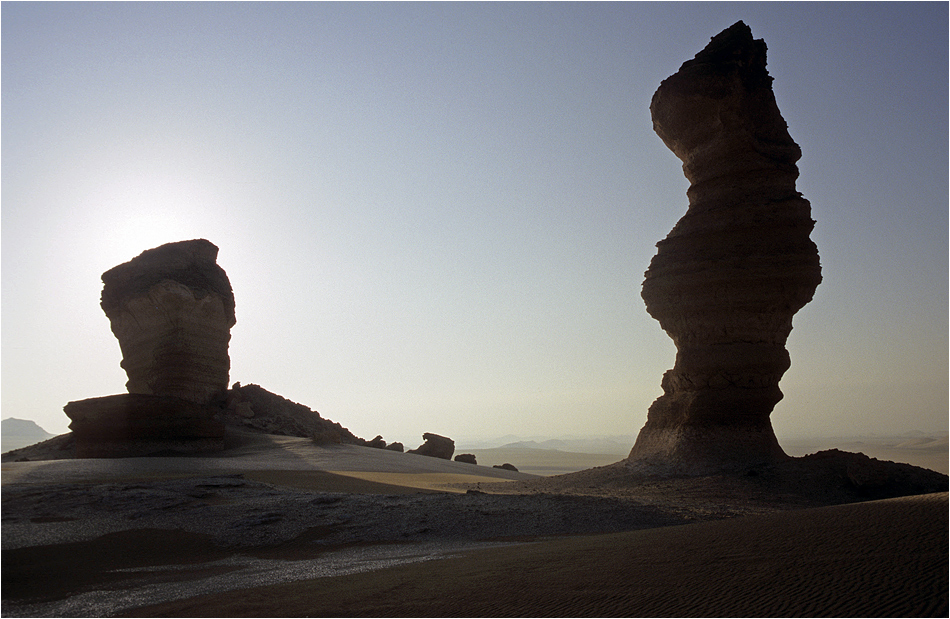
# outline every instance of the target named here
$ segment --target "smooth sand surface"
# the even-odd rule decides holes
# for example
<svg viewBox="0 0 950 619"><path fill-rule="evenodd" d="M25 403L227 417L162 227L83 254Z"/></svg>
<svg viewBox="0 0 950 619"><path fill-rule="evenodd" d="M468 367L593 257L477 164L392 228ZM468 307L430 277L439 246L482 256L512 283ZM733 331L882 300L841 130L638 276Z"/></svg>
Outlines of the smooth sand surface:
<svg viewBox="0 0 950 619"><path fill-rule="evenodd" d="M137 609L128 616L581 616L948 616L948 496L941 493L598 536L572 537L519 546L472 551L458 557L351 575L235 591Z"/></svg>
<svg viewBox="0 0 950 619"><path fill-rule="evenodd" d="M178 478L190 476L245 474L250 478L286 486L328 492L358 492L381 493L439 489L443 491L462 492L451 484L533 479L533 475L429 457L350 445L316 445L310 439L229 431L228 448L223 453L185 457L143 457L139 458L46 460L31 462L3 462L1 483L39 484L60 483L81 483Z"/></svg>
<svg viewBox="0 0 950 619"><path fill-rule="evenodd" d="M629 450L622 454L603 454L581 453L548 449L540 449L517 447L500 447L488 449L463 449L458 451L475 455L480 464L491 466L509 463L515 466L519 471L544 476L557 475L615 463L628 456Z"/></svg>

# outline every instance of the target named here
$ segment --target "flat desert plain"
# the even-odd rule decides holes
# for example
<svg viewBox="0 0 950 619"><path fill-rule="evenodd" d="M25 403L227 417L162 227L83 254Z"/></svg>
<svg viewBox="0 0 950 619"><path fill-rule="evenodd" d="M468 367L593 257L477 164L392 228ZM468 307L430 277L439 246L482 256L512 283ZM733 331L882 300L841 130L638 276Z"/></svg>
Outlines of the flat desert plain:
<svg viewBox="0 0 950 619"><path fill-rule="evenodd" d="M937 616L948 616L948 494L943 491L879 500L860 500L821 476L791 477L779 471L686 478L635 476L618 464L553 478L353 446L319 446L306 439L246 434L234 435L226 452L215 456L3 462L3 616Z"/></svg>

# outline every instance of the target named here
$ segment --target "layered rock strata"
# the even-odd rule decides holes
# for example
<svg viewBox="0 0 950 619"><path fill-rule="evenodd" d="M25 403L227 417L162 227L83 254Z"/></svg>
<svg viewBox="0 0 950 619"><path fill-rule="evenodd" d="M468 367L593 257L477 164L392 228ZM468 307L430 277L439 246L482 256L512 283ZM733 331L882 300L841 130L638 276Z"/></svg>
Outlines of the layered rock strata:
<svg viewBox="0 0 950 619"><path fill-rule="evenodd" d="M642 293L648 311L671 337L677 348L675 366L662 377L663 394L649 409L648 419L630 454L629 461L665 465L687 472L781 460L786 457L773 433L769 415L782 396L778 384L791 362L785 346L794 314L811 300L821 279L818 249L809 237L814 225L809 204L795 188L801 151L791 137L777 107L766 67L766 44L753 38L750 28L741 21L713 38L708 46L662 83L650 103L655 132L683 163L683 170L691 184L687 193L690 207L659 247L646 273Z"/></svg>
<svg viewBox="0 0 950 619"><path fill-rule="evenodd" d="M110 321L112 331L119 341L123 357L121 364L129 379L126 386L129 393L171 396L198 403L207 403L223 397L227 390L230 366L228 351L231 327L236 323L234 296L226 273L216 262L218 248L207 240L200 239L167 244L144 252L134 259L104 273L101 306Z"/></svg>
<svg viewBox="0 0 950 619"><path fill-rule="evenodd" d="M189 454L222 450L224 446L224 426L215 419L216 407L171 397L137 394L121 394L67 403L64 410L71 420L70 428L76 438L76 458L111 458L166 454Z"/></svg>
<svg viewBox="0 0 950 619"><path fill-rule="evenodd" d="M70 418L79 457L109 457L147 455L161 451L182 452L212 451L224 449L224 424L216 418L225 403L230 367L228 349L231 327L235 324L234 297L227 275L216 262L218 248L205 239L167 244L144 252L139 256L104 273L101 306L108 317L122 353L121 367L126 371L128 394L68 403L64 410Z"/></svg>

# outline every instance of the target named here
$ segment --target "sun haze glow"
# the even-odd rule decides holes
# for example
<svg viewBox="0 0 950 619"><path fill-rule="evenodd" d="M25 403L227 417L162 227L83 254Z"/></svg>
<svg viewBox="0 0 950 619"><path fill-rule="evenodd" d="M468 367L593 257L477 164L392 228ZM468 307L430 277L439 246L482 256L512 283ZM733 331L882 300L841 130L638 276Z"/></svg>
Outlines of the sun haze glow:
<svg viewBox="0 0 950 619"><path fill-rule="evenodd" d="M686 184L679 162L653 133L648 104L656 87L719 32L741 18L765 41L778 104L803 152L798 188L811 203L824 278L813 302L796 315L788 345L793 364L780 385L786 396L771 415L778 436L946 431L948 406L948 49L946 3L451 3L4 3L2 9L2 416L32 419L51 432L66 432L66 402L125 391L118 345L99 306L100 273L160 243L195 238L212 240L235 291L238 321L231 340L232 380L255 384L307 405L363 437L417 444L425 431L467 440L513 434L527 436L636 434L676 351L644 307L639 288L655 247L687 209Z"/></svg>

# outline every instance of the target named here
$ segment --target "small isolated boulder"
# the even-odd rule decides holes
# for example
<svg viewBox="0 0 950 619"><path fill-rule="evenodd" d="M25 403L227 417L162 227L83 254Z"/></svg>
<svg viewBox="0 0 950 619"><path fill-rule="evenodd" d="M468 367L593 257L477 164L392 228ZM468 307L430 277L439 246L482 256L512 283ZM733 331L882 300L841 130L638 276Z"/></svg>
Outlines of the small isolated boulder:
<svg viewBox="0 0 950 619"><path fill-rule="evenodd" d="M457 462L462 462L472 464L474 465L477 464L476 458L474 454L459 454L453 459Z"/></svg>
<svg viewBox="0 0 950 619"><path fill-rule="evenodd" d="M509 463L505 463L501 465L494 465L493 468L508 470L516 472L518 472L518 469L513 465Z"/></svg>
<svg viewBox="0 0 950 619"><path fill-rule="evenodd" d="M402 453L404 452L404 445L400 442L394 442L385 446L384 449Z"/></svg>
<svg viewBox="0 0 950 619"><path fill-rule="evenodd" d="M435 434L429 433L424 433L423 438L425 442L418 448L414 450L409 450L409 453L434 457L451 460L455 449L454 441L449 438Z"/></svg>

